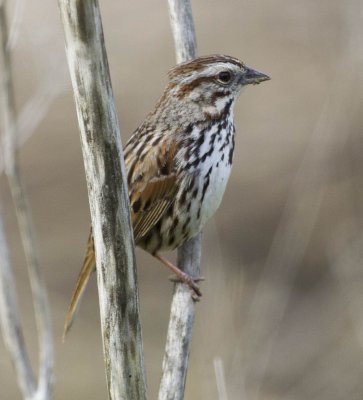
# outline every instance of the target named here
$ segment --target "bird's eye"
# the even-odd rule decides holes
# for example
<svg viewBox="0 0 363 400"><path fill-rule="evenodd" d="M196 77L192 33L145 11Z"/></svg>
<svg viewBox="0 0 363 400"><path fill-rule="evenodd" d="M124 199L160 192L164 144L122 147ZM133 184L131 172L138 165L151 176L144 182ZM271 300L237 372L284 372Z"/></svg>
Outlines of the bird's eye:
<svg viewBox="0 0 363 400"><path fill-rule="evenodd" d="M232 78L232 75L230 71L223 71L218 74L218 81L225 84L230 82Z"/></svg>

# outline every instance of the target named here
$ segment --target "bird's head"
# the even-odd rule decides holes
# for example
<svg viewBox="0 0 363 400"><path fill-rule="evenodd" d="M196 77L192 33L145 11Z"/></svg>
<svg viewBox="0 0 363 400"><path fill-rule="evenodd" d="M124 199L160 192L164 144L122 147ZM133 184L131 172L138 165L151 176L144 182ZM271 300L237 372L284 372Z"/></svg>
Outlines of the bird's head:
<svg viewBox="0 0 363 400"><path fill-rule="evenodd" d="M213 100L224 97L238 97L242 87L251 84L257 84L270 79L267 75L251 68L246 66L243 62L233 57L222 55L212 55L200 57L188 62L180 64L173 68L169 73L170 85L174 90L174 94L179 97L193 99L197 101L210 99Z"/></svg>

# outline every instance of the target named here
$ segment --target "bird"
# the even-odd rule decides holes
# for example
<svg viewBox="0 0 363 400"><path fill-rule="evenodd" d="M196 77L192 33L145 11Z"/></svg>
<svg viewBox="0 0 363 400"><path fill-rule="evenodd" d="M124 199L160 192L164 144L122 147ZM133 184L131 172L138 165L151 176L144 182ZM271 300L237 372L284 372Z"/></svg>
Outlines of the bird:
<svg viewBox="0 0 363 400"><path fill-rule="evenodd" d="M220 205L231 171L235 142L234 107L242 89L248 85L256 85L271 78L267 75L249 67L238 59L230 56L216 54L201 57L179 64L170 70L168 74L169 79L165 90L153 109L131 136L124 148L124 156L127 175L131 218L135 244L155 257L175 273L179 279L190 287L196 300L202 295L198 284L199 278L190 276L162 256L160 252L179 248L182 244L199 233ZM95 269L95 249L91 230L88 240L85 259L75 287L67 313L64 328L64 335L70 329L81 298L91 274Z"/></svg>

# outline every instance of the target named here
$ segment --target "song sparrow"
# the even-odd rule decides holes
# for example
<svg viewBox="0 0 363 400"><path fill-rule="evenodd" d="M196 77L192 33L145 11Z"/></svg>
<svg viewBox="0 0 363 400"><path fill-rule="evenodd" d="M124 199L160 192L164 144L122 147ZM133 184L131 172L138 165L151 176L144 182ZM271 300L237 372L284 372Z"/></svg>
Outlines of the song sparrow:
<svg viewBox="0 0 363 400"><path fill-rule="evenodd" d="M235 128L233 114L234 104L240 93L241 88L249 84L257 84L270 78L266 75L250 68L236 58L222 55L212 55L198 58L178 65L169 72L169 83L155 108L130 138L124 149L135 243L160 260L194 291L197 296L201 295L197 282L160 255L159 251L176 249L199 232L219 206L229 177L233 158ZM65 324L65 332L69 329L79 300L85 288L91 273L95 268L95 256L92 233L89 238L86 256L69 308Z"/></svg>

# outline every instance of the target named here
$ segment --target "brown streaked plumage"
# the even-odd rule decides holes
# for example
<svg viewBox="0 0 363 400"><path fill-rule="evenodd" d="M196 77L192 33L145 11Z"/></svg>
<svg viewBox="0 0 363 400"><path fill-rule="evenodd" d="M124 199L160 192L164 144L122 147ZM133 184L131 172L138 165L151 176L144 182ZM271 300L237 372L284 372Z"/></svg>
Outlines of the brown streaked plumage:
<svg viewBox="0 0 363 400"><path fill-rule="evenodd" d="M247 67L236 58L220 55L212 55L198 58L189 62L178 65L169 72L169 82L154 110L148 115L143 123L133 134L125 146L124 153L127 172L132 221L134 232L135 244L152 254L178 275L179 278L190 286L196 296L201 295L197 282L160 255L159 251L176 249L187 240L196 235L219 206L231 170L234 147L234 138L233 107L243 86L269 80L268 76ZM95 268L95 254L92 234L90 234L84 263L73 294L66 318L64 332L68 331L71 325L80 299L87 284L90 274Z"/></svg>

